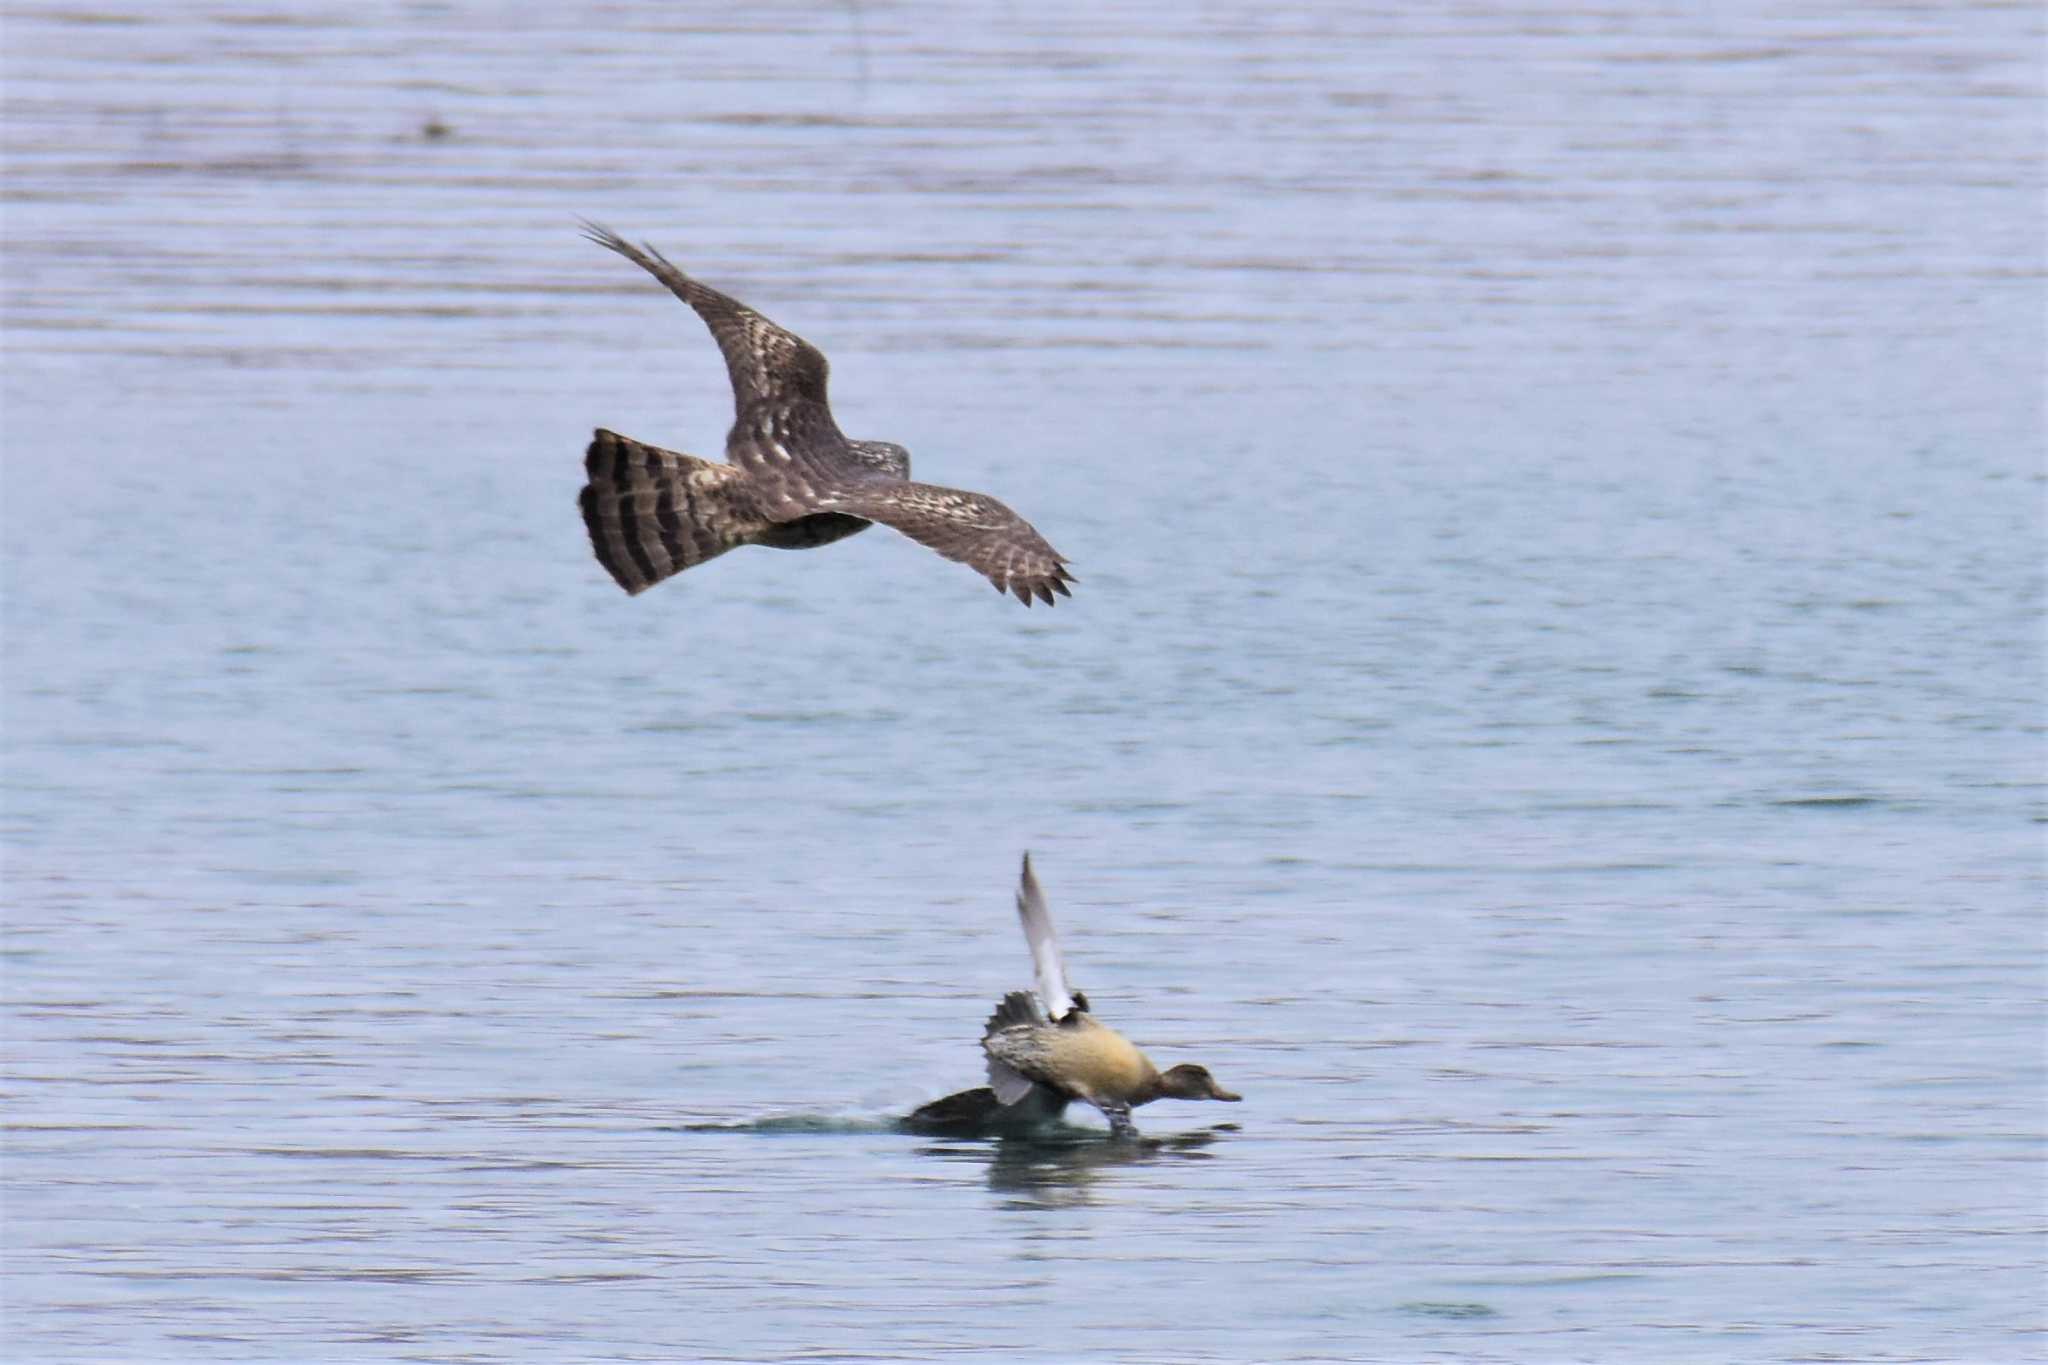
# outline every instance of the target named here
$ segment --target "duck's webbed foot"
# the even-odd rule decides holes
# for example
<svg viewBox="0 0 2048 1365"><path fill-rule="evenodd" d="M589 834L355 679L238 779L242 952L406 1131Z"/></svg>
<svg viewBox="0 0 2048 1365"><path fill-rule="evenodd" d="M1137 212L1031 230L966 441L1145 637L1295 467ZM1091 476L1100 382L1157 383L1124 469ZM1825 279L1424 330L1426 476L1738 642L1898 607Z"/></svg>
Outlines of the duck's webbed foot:
<svg viewBox="0 0 2048 1365"><path fill-rule="evenodd" d="M1126 1104L1100 1105L1112 1128L1110 1135L1113 1140L1134 1140L1139 1137L1139 1133L1131 1117L1130 1107Z"/></svg>

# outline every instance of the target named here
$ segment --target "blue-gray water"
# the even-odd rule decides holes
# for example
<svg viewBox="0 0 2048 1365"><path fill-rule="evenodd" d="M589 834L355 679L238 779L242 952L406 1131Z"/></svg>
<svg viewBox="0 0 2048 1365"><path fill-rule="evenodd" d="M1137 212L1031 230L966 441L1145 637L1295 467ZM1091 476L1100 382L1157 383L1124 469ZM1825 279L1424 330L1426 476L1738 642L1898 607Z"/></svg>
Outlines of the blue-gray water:
<svg viewBox="0 0 2048 1365"><path fill-rule="evenodd" d="M2041 16L2025 4L1188 7L1180 4L613 6L94 7L65 0L5 20L5 1353L10 1360L1697 1360L2034 1358L2044 1347ZM572 502L593 425L715 456L731 409L700 324L628 264L577 239L578 215L642 236L826 349L845 428L910 446L920 475L1006 498L1076 562L1077 598L1032 613L884 529L809 555L745 550L628 600L591 560ZM979 1021L1030 970L1008 897L1028 845L1096 1010L1164 1060L1201 1059L1246 1102L1141 1110L1156 1147L1021 1147L896 1136L886 1116L979 1078Z"/></svg>

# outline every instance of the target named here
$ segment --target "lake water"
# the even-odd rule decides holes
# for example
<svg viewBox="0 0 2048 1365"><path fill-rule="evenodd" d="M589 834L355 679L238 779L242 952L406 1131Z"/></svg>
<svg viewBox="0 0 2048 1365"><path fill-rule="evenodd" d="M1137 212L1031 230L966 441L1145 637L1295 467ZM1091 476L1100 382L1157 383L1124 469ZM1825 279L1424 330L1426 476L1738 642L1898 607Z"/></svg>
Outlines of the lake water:
<svg viewBox="0 0 2048 1365"><path fill-rule="evenodd" d="M999 5L122 7L59 1L5 19L5 1346L9 1360L2018 1360L2044 1353L2044 1028L2042 16L2028 4L1376 6ZM628 264L578 239L579 215L646 239L824 348L846 430L908 445L922 477L1004 497L1075 562L1075 600L1030 612L886 529L806 555L744 550L628 600L591 558L573 503L592 426L716 456L731 412L722 367L697 321ZM1004 1144L901 1136L889 1117L980 1078L980 1021L1030 970L1009 897L1028 846L1095 1010L1164 1061L1203 1060L1245 1103L1143 1109L1148 1144Z"/></svg>

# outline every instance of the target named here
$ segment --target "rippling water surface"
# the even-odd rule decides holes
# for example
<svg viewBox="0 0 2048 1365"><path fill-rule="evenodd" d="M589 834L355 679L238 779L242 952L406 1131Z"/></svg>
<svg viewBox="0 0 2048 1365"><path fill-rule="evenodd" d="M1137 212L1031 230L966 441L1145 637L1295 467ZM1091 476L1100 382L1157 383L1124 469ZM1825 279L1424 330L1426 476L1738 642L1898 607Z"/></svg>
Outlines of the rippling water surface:
<svg viewBox="0 0 2048 1365"><path fill-rule="evenodd" d="M10 1360L915 1359L1283 1360L2024 1359L2043 1351L2041 31L2029 5L1513 7L861 4L646 6L17 6L5 28L5 1339ZM583 215L645 238L825 348L846 429L910 446L921 476L1003 496L1076 562L1076 600L1032 613L887 531L805 555L741 551L631 600L591 560L572 502L592 425L715 455L730 413L718 357L689 313L574 230ZM1008 894L1022 848L1036 851L1078 983L1157 1058L1203 1060L1245 1103L1143 1110L1150 1146L998 1144L903 1137L887 1118L978 1078L977 1029L994 997L1029 980Z"/></svg>

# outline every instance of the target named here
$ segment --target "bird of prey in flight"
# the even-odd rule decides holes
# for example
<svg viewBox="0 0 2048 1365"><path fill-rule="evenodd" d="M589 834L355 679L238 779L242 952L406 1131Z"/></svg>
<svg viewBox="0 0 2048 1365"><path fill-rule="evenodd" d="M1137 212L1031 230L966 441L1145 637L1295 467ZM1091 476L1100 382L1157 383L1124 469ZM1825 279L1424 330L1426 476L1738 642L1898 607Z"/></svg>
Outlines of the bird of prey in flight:
<svg viewBox="0 0 2048 1365"><path fill-rule="evenodd" d="M636 246L601 226L585 223L585 236L645 269L699 315L722 351L734 391L736 418L727 439L727 464L703 460L598 429L586 453L587 482L579 501L596 557L623 589L633 594L740 545L804 550L828 544L881 521L951 560L965 563L1029 607L1034 597L1050 605L1074 581L1062 558L1033 527L1001 502L982 494L910 481L908 451L893 443L848 439L836 425L827 403L827 362L820 351L741 303L687 276L650 246Z"/></svg>

